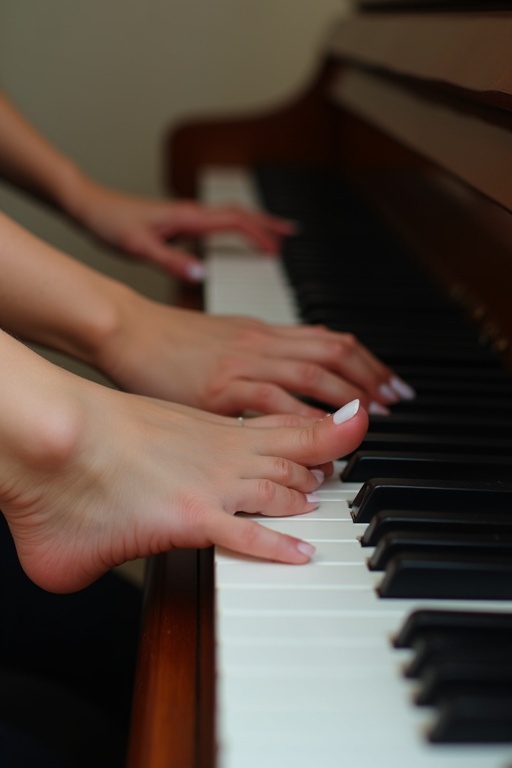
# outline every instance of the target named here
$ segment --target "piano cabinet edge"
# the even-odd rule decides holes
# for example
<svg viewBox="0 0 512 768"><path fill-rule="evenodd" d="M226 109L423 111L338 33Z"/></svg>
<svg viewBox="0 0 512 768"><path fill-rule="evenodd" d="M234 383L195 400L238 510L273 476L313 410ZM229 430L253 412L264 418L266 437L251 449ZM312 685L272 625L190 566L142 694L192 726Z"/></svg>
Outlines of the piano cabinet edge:
<svg viewBox="0 0 512 768"><path fill-rule="evenodd" d="M214 768L215 761L214 738L214 640L213 617L213 555L211 550L176 550L150 558L148 562L145 583L145 592L133 702L127 768Z"/></svg>
<svg viewBox="0 0 512 768"><path fill-rule="evenodd" d="M250 114L233 114L229 116L199 116L171 126L164 140L164 183L171 193L183 197L195 197L197 192L197 181L200 169L208 165L235 166L249 166L259 163L281 163L329 167L332 161L336 139L335 122L336 109L325 96L333 76L339 69L339 62L327 57L304 89L283 106L254 112Z"/></svg>

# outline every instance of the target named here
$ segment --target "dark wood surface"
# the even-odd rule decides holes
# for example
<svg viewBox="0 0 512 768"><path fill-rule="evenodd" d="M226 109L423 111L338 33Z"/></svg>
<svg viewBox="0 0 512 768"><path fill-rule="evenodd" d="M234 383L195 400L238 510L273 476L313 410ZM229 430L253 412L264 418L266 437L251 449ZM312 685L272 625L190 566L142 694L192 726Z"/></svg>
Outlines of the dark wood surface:
<svg viewBox="0 0 512 768"><path fill-rule="evenodd" d="M240 115L184 120L171 129L165 151L166 181L171 192L181 197L194 197L197 193L198 172L207 165L231 166L236 165L250 166L259 163L283 162L293 164L305 164L329 167L335 152L334 146L337 141L336 122L336 109L325 97L333 74L335 65L328 57L304 90L286 104L272 110Z"/></svg>
<svg viewBox="0 0 512 768"><path fill-rule="evenodd" d="M211 551L174 551L151 558L148 565L138 665L137 669L129 753L127 768L214 768L214 702L212 570Z"/></svg>
<svg viewBox="0 0 512 768"><path fill-rule="evenodd" d="M408 12L355 14L342 20L333 31L331 49L339 58L382 71L452 87L468 94L470 98L498 106L510 107L512 103L512 89L510 43L512 28L512 13L510 8L499 11L489 7L484 9L429 11Z"/></svg>

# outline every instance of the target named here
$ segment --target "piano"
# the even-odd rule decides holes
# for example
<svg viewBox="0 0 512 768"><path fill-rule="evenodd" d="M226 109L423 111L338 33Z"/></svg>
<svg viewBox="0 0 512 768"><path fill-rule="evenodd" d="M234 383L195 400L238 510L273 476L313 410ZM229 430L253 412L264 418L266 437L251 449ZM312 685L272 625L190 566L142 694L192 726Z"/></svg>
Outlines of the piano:
<svg viewBox="0 0 512 768"><path fill-rule="evenodd" d="M364 0L332 29L319 70L303 93L265 114L185 122L171 131L167 147L170 186L178 195L261 206L300 221L300 232L284 245L281 261L261 257L233 236L213 236L207 244L208 279L202 296L188 290L186 301L203 303L209 312L257 315L275 322L322 322L356 334L417 389L417 399L394 407L391 417L371 416L369 432L358 451L337 464L334 476L322 486L320 507L306 516L257 522L306 538L318 546L315 561L302 568L258 562L222 551L172 552L149 562L128 763L129 768L242 768L281 766L459 768L509 768L512 764L512 389L510 340L512 336L512 15L506 4Z"/></svg>

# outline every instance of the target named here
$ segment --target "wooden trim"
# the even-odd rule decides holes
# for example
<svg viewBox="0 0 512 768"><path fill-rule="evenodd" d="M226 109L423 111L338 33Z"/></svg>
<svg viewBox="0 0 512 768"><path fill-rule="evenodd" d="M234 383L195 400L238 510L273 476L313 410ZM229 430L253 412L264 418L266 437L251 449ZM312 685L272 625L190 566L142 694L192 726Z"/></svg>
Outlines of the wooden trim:
<svg viewBox="0 0 512 768"><path fill-rule="evenodd" d="M510 103L512 96L512 12L492 12L365 14L344 19L335 29L330 44L332 54L369 66L380 68L399 74L443 83L487 95L495 103Z"/></svg>
<svg viewBox="0 0 512 768"><path fill-rule="evenodd" d="M213 602L211 553L192 550L177 550L152 558L149 563L146 581L146 590L138 664L136 674L131 734L128 755L127 768L214 768L213 742L214 735L213 716Z"/></svg>
<svg viewBox="0 0 512 768"><path fill-rule="evenodd" d="M330 166L336 141L334 126L333 108L326 96L326 90L333 73L333 63L327 59L308 85L286 104L242 114L216 116L199 115L171 127L165 142L164 172L165 182L171 193L184 197L193 197L197 195L197 183L200 169L208 165L231 166L248 166L265 163L279 163Z"/></svg>
<svg viewBox="0 0 512 768"><path fill-rule="evenodd" d="M512 119L508 116L500 116L500 122L487 121L477 115L473 107L467 112L462 105L446 104L441 100L410 89L401 83L357 69L347 69L333 87L333 98L342 106L386 133L394 139L450 173L508 209L512 211Z"/></svg>

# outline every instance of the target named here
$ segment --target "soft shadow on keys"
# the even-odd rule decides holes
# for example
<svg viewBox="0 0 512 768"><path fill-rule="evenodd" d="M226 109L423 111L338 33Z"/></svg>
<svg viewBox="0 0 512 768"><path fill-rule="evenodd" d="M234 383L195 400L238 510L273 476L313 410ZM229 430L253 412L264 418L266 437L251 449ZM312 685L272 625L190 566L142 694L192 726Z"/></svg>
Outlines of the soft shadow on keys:
<svg viewBox="0 0 512 768"><path fill-rule="evenodd" d="M261 518L258 523L307 539L317 546L315 561L304 568L262 563L217 550L215 564L219 768L330 767L507 768L512 764L512 721L512 616L509 602L512 592L511 379L460 320L455 308L416 274L396 245L387 240L333 175L281 175L265 169L258 176L267 209L302 220L301 235L285 246L283 262L296 288L293 299L289 293L281 264L247 254L237 239L215 236L209 245L207 307L210 312L252 314L279 322L321 322L356 334L418 390L417 400L395 408L392 418L372 418L369 433L358 452L337 466L334 476L320 489L320 507L306 516L282 519ZM232 170L228 174L212 170L204 181L203 198L213 203L231 201L256 206L261 198L252 178ZM341 211L345 211L342 245L337 238ZM362 256L348 264L342 253L358 253Z"/></svg>

